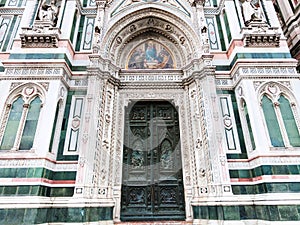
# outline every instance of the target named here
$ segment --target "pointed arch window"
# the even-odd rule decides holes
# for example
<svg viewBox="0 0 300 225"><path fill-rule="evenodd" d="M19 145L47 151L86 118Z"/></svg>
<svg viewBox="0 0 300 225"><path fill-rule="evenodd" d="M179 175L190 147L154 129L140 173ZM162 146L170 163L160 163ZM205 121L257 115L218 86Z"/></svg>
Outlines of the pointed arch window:
<svg viewBox="0 0 300 225"><path fill-rule="evenodd" d="M17 133L22 115L23 110L23 106L24 102L22 98L23 97L18 97L13 103L10 107L10 105L7 106L11 108L7 122L5 130L0 148L1 150L8 149L6 150L11 149L13 148Z"/></svg>
<svg viewBox="0 0 300 225"><path fill-rule="evenodd" d="M291 105L288 99L281 95L279 99L279 106L281 114L287 134L290 144L291 145L294 147L300 147L300 138L299 131L297 127L293 112L291 108Z"/></svg>
<svg viewBox="0 0 300 225"><path fill-rule="evenodd" d="M293 111L291 107L292 105L288 99L282 94L278 96L277 100L272 101L265 93L262 98L262 107L271 143L273 147L290 147L288 146L296 147L300 147L300 138L299 131L294 115Z"/></svg>
<svg viewBox="0 0 300 225"><path fill-rule="evenodd" d="M42 100L40 94L42 92L39 87L31 86L29 86L17 88L10 96L7 101L7 105L2 122L0 129L0 150L28 150L32 149L37 128L38 121L42 105Z"/></svg>
<svg viewBox="0 0 300 225"><path fill-rule="evenodd" d="M281 133L279 124L275 110L273 106L273 103L265 94L262 99L262 107L264 114L271 142L272 146L277 147L283 147L284 145L283 138Z"/></svg>
<svg viewBox="0 0 300 225"><path fill-rule="evenodd" d="M21 141L19 146L19 150L27 150L32 148L35 134L36 132L37 124L40 112L41 106L41 101L39 97L37 97L30 103L29 107L28 112L26 119L25 125L22 134Z"/></svg>

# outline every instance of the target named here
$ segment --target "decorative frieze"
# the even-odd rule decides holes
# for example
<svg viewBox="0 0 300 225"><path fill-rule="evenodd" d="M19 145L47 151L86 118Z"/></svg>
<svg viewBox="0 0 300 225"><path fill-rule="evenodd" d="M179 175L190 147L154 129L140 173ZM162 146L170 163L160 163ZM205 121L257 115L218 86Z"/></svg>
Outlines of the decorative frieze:
<svg viewBox="0 0 300 225"><path fill-rule="evenodd" d="M45 48L58 47L58 45L59 37L61 33L59 28L54 27L44 26L43 23L41 23L32 27L22 28L22 33L20 34L21 42L21 46L24 48Z"/></svg>
<svg viewBox="0 0 300 225"><path fill-rule="evenodd" d="M141 74L125 74L120 75L120 80L123 82L163 82L161 81L168 82L179 82L182 80L183 76L183 75L179 73L175 74L167 74L163 73L159 74L155 74L151 73L152 74L139 73Z"/></svg>
<svg viewBox="0 0 300 225"><path fill-rule="evenodd" d="M76 171L77 169L77 162L66 162L68 163L60 162L59 164L54 162L47 159L27 159L10 158L6 159L0 159L0 168L27 168L25 167L35 168L44 167L54 171ZM18 154L19 156L19 153L15 153L13 154ZM9 154L12 155L12 153Z"/></svg>
<svg viewBox="0 0 300 225"><path fill-rule="evenodd" d="M229 169L233 170L234 169L252 169L259 166L264 165L300 165L300 157L296 157L291 155L290 156L288 155L284 156L280 155L281 156L270 156L258 157L251 159L250 159L247 161L242 162L239 160L229 160L228 165Z"/></svg>
<svg viewBox="0 0 300 225"><path fill-rule="evenodd" d="M88 82L87 77L86 79L74 80L70 80L69 83L70 86L81 87L86 87L88 86Z"/></svg>
<svg viewBox="0 0 300 225"><path fill-rule="evenodd" d="M245 47L279 47L280 41L280 34L258 34L260 33L252 34L247 33L245 34L244 35L244 41Z"/></svg>
<svg viewBox="0 0 300 225"><path fill-rule="evenodd" d="M7 68L6 71L5 75L10 76L23 76L40 75L42 76L45 75L49 76L54 75L60 75L63 73L63 69L59 68L48 68L36 67L32 67L30 68Z"/></svg>
<svg viewBox="0 0 300 225"><path fill-rule="evenodd" d="M255 22L250 22L250 25L246 28L243 29L243 36L244 46L247 47L279 47L280 43L280 38L281 34L279 33L278 28L271 28L264 22L257 22L253 21Z"/></svg>
<svg viewBox="0 0 300 225"><path fill-rule="evenodd" d="M232 80L228 79L216 79L216 85L219 86L231 86L232 84Z"/></svg>
<svg viewBox="0 0 300 225"><path fill-rule="evenodd" d="M233 82L239 81L240 77L248 78L246 77L253 78L254 76L257 78L266 77L273 77L277 76L281 78L290 78L287 76L298 76L297 72L295 67L282 67L278 66L266 67L257 66L253 67L239 67L237 71L235 72L234 73L233 78Z"/></svg>
<svg viewBox="0 0 300 225"><path fill-rule="evenodd" d="M0 11L0 15L23 15L24 13L24 8L2 8L1 6Z"/></svg>

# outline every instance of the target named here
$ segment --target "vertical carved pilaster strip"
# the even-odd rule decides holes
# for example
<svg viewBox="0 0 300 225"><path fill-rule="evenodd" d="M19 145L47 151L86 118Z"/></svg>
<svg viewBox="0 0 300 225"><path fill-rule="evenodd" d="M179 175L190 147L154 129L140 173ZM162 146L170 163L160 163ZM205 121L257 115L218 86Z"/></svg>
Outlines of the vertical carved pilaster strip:
<svg viewBox="0 0 300 225"><path fill-rule="evenodd" d="M93 177L91 174L93 175L94 155L95 151L96 129L94 125L97 117L97 111L100 99L102 88L102 84L97 76L98 72L96 71L89 71L88 84L88 90L86 102L84 112L84 117L82 127L82 142L80 143L79 160L77 172L76 185L75 194L82 195L85 197L90 197L93 193Z"/></svg>
<svg viewBox="0 0 300 225"><path fill-rule="evenodd" d="M203 87L200 81L201 80L196 79L196 95L198 99L199 111L199 117L201 129L200 133L202 140L201 138L199 145L198 143L199 153L199 158L196 160L199 160L199 164L202 165L201 168L197 168L202 170L202 179L199 179L199 194L202 195L207 193L207 188L209 183L211 183L211 160L208 154L209 151L208 146L208 132L207 127L208 123L207 118L204 117L208 114L205 109L207 109L207 107L204 100L204 92Z"/></svg>
<svg viewBox="0 0 300 225"><path fill-rule="evenodd" d="M103 148L102 144L103 140L103 133L104 117L104 113L106 102L107 83L107 79L102 77L97 77L99 82L100 90L99 97L97 98L96 117L94 118L97 122L96 133L96 143L94 155L93 160L92 181L92 185L95 190L96 191L99 185L100 180L99 178L103 176L105 176L105 171L101 171L100 167L101 167L102 160ZM94 198L98 195L95 191L93 194Z"/></svg>
<svg viewBox="0 0 300 225"><path fill-rule="evenodd" d="M24 129L27 116L29 108L30 105L26 103L23 106L23 110L19 126L16 136L16 137L13 148L11 149L14 150L18 150L19 148L19 144L20 146L21 139Z"/></svg>
<svg viewBox="0 0 300 225"><path fill-rule="evenodd" d="M208 26L207 26L205 17L204 12L204 8L205 0L195 0L193 4L195 6L196 10L196 24L199 37L201 38L202 48L203 53L209 53L209 49L208 32Z"/></svg>
<svg viewBox="0 0 300 225"><path fill-rule="evenodd" d="M3 112L3 114L2 118L3 118L1 122L0 133L0 145L1 145L4 134L5 129L8 121L8 116L9 118L10 111L12 107L12 104L7 104Z"/></svg>
<svg viewBox="0 0 300 225"><path fill-rule="evenodd" d="M97 53L97 45L99 45L102 39L103 35L104 24L104 20L106 1L104 0L96 0L97 9L97 13L95 23L95 28L93 44L93 49L95 49L95 52L93 53Z"/></svg>

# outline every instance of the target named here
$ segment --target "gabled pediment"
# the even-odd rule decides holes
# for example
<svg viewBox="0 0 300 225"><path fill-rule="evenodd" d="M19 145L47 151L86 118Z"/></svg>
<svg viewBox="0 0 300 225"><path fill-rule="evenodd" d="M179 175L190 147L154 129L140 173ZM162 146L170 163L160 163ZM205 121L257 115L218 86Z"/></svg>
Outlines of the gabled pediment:
<svg viewBox="0 0 300 225"><path fill-rule="evenodd" d="M132 8L135 8L142 5L157 5L158 8L162 7L166 7L180 11L190 17L190 12L187 6L187 2L186 1L174 0L123 0L121 1L116 1L116 2L112 11L110 16L113 17L123 12L123 11L128 10Z"/></svg>

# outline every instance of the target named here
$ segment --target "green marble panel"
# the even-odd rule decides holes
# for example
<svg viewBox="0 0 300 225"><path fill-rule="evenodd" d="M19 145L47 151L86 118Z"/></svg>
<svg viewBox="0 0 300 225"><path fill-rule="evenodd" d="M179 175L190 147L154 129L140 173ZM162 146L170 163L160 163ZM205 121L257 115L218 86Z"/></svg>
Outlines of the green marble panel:
<svg viewBox="0 0 300 225"><path fill-rule="evenodd" d="M240 217L239 206L225 206L227 207L223 207L224 219L227 220L240 220Z"/></svg>

